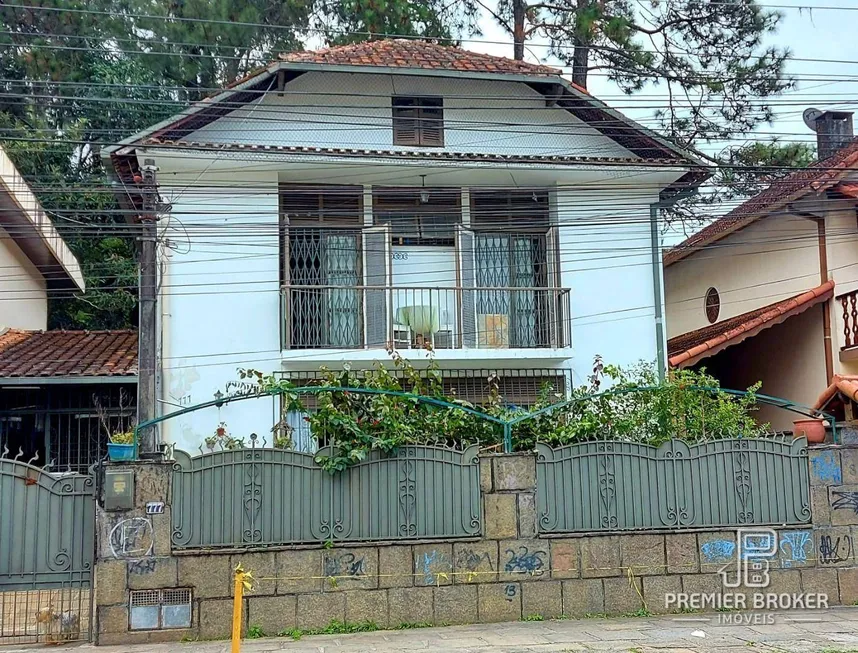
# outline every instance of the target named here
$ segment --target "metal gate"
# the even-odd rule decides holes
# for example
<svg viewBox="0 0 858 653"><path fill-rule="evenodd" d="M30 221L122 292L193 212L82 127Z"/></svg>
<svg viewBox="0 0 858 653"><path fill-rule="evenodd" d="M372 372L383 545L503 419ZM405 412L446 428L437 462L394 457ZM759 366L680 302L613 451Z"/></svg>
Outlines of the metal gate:
<svg viewBox="0 0 858 653"><path fill-rule="evenodd" d="M12 459L5 449L0 456L0 645L8 644L89 640L91 629L91 588L94 559L95 484L93 476L74 473L52 473L34 465L35 460L24 461L21 453Z"/></svg>

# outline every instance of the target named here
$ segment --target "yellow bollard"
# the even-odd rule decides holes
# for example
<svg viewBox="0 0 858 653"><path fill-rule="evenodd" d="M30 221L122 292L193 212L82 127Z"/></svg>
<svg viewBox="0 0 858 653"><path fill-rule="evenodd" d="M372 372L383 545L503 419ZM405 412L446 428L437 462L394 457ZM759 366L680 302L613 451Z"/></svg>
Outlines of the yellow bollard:
<svg viewBox="0 0 858 653"><path fill-rule="evenodd" d="M231 653L240 653L241 641L241 627L243 596L244 589L246 582L245 578L246 574L239 563L235 570L234 589L234 596L232 626Z"/></svg>

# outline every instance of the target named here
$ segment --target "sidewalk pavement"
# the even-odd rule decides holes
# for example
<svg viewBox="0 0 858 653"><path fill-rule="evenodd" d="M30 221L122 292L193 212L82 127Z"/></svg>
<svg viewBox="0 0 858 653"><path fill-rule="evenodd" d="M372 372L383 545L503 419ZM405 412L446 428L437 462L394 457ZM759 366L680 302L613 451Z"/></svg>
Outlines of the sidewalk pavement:
<svg viewBox="0 0 858 653"><path fill-rule="evenodd" d="M266 653L276 651L291 653L395 653L417 651L432 651L458 653L576 653L588 651L638 653L687 653L691 651L715 651L719 653L748 653L754 651L801 653L858 653L858 607L824 610L757 614L760 622L770 615L774 623L725 624L724 621L752 617L754 613L728 613L683 615L643 618L591 619L487 624L336 635L307 636L298 641L287 638L245 640L241 646L242 653ZM162 653L179 651L190 653L228 653L230 642L191 642L182 643L95 647L88 645L52 648L56 653L94 649L101 653ZM31 646L3 648L2 653L34 651Z"/></svg>

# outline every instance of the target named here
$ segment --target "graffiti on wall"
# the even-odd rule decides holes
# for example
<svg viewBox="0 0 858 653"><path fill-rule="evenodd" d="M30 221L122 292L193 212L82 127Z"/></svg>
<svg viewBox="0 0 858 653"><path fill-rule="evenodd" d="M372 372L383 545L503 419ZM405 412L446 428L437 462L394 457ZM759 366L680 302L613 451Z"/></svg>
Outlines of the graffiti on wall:
<svg viewBox="0 0 858 653"><path fill-rule="evenodd" d="M118 521L111 531L108 539L111 552L114 558L141 558L151 555L154 547L154 532L151 521L146 518L136 517Z"/></svg>
<svg viewBox="0 0 858 653"><path fill-rule="evenodd" d="M355 578L367 575L367 567L365 557L358 557L352 553L344 553L336 556L326 555L324 563L325 576L332 577L341 577L345 576Z"/></svg>
<svg viewBox="0 0 858 653"><path fill-rule="evenodd" d="M832 491L832 496L837 497L831 504L833 509L840 510L854 511L855 514L858 515L858 491Z"/></svg>
<svg viewBox="0 0 858 653"><path fill-rule="evenodd" d="M853 541L850 536L833 536L825 535L820 537L819 550L819 557L820 563L824 565L828 564L831 565L846 561L852 558L854 552Z"/></svg>
<svg viewBox="0 0 858 653"><path fill-rule="evenodd" d="M504 570L511 573L527 573L533 575L540 575L544 573L545 563L547 556L547 552L542 550L530 551L528 547L524 546L520 546L517 551L512 549L507 549L505 554L509 557L505 565Z"/></svg>
<svg viewBox="0 0 858 653"><path fill-rule="evenodd" d="M791 532L783 533L780 541L781 563L784 568L788 568L805 564L808 560L808 556L812 549L812 539L810 531L795 531Z"/></svg>

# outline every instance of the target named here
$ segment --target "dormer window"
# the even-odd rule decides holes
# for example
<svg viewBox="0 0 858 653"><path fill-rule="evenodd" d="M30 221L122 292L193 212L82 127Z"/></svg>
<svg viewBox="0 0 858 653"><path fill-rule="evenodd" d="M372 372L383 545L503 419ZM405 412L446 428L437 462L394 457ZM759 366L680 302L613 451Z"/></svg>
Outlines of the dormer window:
<svg viewBox="0 0 858 653"><path fill-rule="evenodd" d="M393 145L432 147L442 147L444 143L443 110L443 101L441 97L409 96L397 96L392 98L393 136Z"/></svg>

